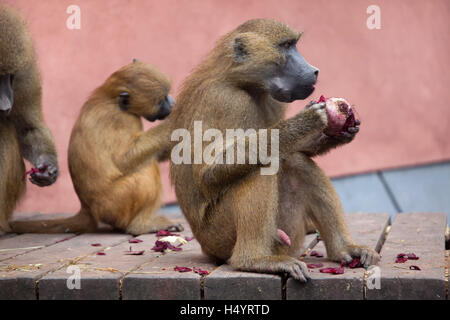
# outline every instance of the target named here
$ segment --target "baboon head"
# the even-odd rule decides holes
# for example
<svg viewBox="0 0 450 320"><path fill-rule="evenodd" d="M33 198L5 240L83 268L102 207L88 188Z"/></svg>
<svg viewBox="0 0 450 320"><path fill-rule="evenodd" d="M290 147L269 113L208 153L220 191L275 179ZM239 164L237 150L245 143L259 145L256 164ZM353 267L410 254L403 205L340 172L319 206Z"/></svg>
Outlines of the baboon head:
<svg viewBox="0 0 450 320"><path fill-rule="evenodd" d="M169 115L174 103L173 98L169 95L170 87L170 81L166 76L150 65L134 59L132 63L123 67L112 75L107 81L106 85L111 88L111 92L118 101L118 106L125 112L131 113L137 116L143 117L150 121L163 119Z"/></svg>
<svg viewBox="0 0 450 320"><path fill-rule="evenodd" d="M287 26L279 22L262 19L248 21L226 36L224 42L232 56L233 64L230 71L235 78L242 79L241 83L248 86L256 86L266 91L275 99L282 102L291 102L295 100L307 98L314 90L314 86L317 80L319 70L311 65L301 56L296 47L301 34L294 31Z"/></svg>
<svg viewBox="0 0 450 320"><path fill-rule="evenodd" d="M28 66L33 60L34 56L32 42L31 38L27 30L24 22L16 10L0 4L0 116L3 114L9 114L13 105L14 89L13 83L14 75Z"/></svg>

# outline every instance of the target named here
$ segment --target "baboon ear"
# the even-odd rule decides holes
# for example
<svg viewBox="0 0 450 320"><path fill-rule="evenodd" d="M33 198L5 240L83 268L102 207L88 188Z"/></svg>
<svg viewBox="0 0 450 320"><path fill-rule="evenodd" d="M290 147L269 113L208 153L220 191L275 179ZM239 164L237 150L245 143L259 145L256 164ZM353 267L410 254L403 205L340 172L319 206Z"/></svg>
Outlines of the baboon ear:
<svg viewBox="0 0 450 320"><path fill-rule="evenodd" d="M128 92L124 92L119 95L119 99L118 103L121 110L125 111L128 109L130 102L130 95Z"/></svg>
<svg viewBox="0 0 450 320"><path fill-rule="evenodd" d="M245 40L243 37L236 37L234 43L234 59L235 61L240 63L244 62L246 58L248 55L248 51L246 47Z"/></svg>

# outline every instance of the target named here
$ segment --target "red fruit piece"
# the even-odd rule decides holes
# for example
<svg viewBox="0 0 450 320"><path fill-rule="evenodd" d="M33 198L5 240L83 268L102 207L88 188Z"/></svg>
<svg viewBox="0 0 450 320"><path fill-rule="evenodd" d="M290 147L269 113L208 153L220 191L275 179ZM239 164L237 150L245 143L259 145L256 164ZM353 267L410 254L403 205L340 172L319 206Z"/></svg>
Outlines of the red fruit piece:
<svg viewBox="0 0 450 320"><path fill-rule="evenodd" d="M184 238L186 241L190 241L194 239L194 237L187 236Z"/></svg>
<svg viewBox="0 0 450 320"><path fill-rule="evenodd" d="M355 268L362 267L361 262L360 264L360 259L358 258L354 258L348 265L349 268Z"/></svg>
<svg viewBox="0 0 450 320"><path fill-rule="evenodd" d="M100 251L96 253L98 254L96 255L106 255L106 253L102 251Z"/></svg>
<svg viewBox="0 0 450 320"><path fill-rule="evenodd" d="M311 269L319 268L323 267L323 264L321 263L316 263L318 264L310 263L312 264L307 264L307 267Z"/></svg>
<svg viewBox="0 0 450 320"><path fill-rule="evenodd" d="M162 241L158 241L158 239L155 243L154 247L150 250L153 250L157 252L163 252L167 249L169 249L175 251L181 251L182 249L183 248L173 246L168 242Z"/></svg>
<svg viewBox="0 0 450 320"><path fill-rule="evenodd" d="M131 239L127 242L132 243L139 243L143 242L143 240L135 238Z"/></svg>
<svg viewBox="0 0 450 320"><path fill-rule="evenodd" d="M419 260L419 257L417 256L413 253L408 253L407 256L408 260Z"/></svg>
<svg viewBox="0 0 450 320"><path fill-rule="evenodd" d="M198 274L201 275L207 275L210 273L206 270L203 270L199 268L196 268L194 267L193 271Z"/></svg>
<svg viewBox="0 0 450 320"><path fill-rule="evenodd" d="M48 168L47 167L45 164L42 169L35 168L31 168L30 170L25 173L23 178L25 179L27 175L33 175L33 174L41 172L41 173L46 172L44 171Z"/></svg>
<svg viewBox="0 0 450 320"><path fill-rule="evenodd" d="M99 243L94 243L90 245L92 246L97 247L102 245Z"/></svg>
<svg viewBox="0 0 450 320"><path fill-rule="evenodd" d="M192 269L187 267L177 266L173 269L176 271L181 272L188 272L192 271Z"/></svg>
<svg viewBox="0 0 450 320"><path fill-rule="evenodd" d="M323 268L319 270L322 273L339 274L343 274L344 272L344 267L334 268L330 267L328 268Z"/></svg>
<svg viewBox="0 0 450 320"><path fill-rule="evenodd" d="M352 108L346 100L342 98L326 98L322 95L319 99L318 103L324 102L326 105L326 110L328 118L328 126L325 130L324 133L330 136L336 136L341 134L347 131L349 127L354 127L356 122L356 118L354 112Z"/></svg>
<svg viewBox="0 0 450 320"><path fill-rule="evenodd" d="M405 263L408 259L404 257L399 257L401 258L397 258L395 262L396 263Z"/></svg>
<svg viewBox="0 0 450 320"><path fill-rule="evenodd" d="M323 254L317 251L314 250L310 252L310 256L323 257Z"/></svg>

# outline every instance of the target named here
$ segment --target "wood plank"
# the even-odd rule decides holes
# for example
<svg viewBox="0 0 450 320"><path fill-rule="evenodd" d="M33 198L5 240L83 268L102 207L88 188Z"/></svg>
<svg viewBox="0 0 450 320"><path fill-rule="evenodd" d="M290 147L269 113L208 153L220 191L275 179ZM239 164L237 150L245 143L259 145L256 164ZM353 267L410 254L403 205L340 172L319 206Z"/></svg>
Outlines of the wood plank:
<svg viewBox="0 0 450 320"><path fill-rule="evenodd" d="M68 289L67 282L74 273L67 273L67 268L63 268L44 276L39 282L39 300L49 299L53 300L57 299L112 300L120 298L120 287L122 278L126 275L132 273L142 265L151 262L162 254L151 250L157 238L155 234L146 234L135 238L142 240L142 243L130 243L126 241L105 251L106 255L102 256L94 254L80 260L71 266L78 268L80 277L80 288ZM183 224L185 231L178 233L182 236L193 236L186 221L180 217L176 221ZM127 255L126 253L131 247L134 252L144 250L144 255Z"/></svg>
<svg viewBox="0 0 450 320"><path fill-rule="evenodd" d="M445 273L445 239L446 215L442 213L403 213L396 216L381 252L382 256L380 264L381 273L380 290L367 290L367 299L445 299L446 292ZM417 260L409 260L405 263L395 263L396 258L399 253L414 253L421 259ZM410 265L416 265L420 267L421 271L408 270Z"/></svg>
<svg viewBox="0 0 450 320"><path fill-rule="evenodd" d="M210 272L218 266L206 257L201 251L199 243L195 239L182 246L183 250L176 252L170 252L159 257L142 266L138 269L124 277L122 281L122 300L139 300L143 299L160 300L176 300L180 299L193 300L200 300L202 295L201 285L204 278L193 271L181 273L173 270L177 266L192 268L196 267Z"/></svg>
<svg viewBox="0 0 450 320"><path fill-rule="evenodd" d="M41 234L23 234L12 237L2 238L0 240L0 262L22 254L32 251L44 248L45 247L74 237L74 234L47 234L49 235Z"/></svg>
<svg viewBox="0 0 450 320"><path fill-rule="evenodd" d="M77 260L96 252L121 243L128 240L132 236L120 234L97 234L84 234L56 244L37 250L26 253L4 261L0 262L0 299L37 299L37 293L36 289L40 278L50 272L67 266ZM95 247L90 245L94 243L101 243L101 246Z"/></svg>
<svg viewBox="0 0 450 320"><path fill-rule="evenodd" d="M291 278L288 279L286 285L286 298L290 300L340 299L363 299L365 269L361 268L353 269L345 268L345 273L340 275L336 275L320 273L319 268L311 270L311 280L306 283L301 283ZM374 249L380 248L384 238L386 228L389 224L390 218L389 214L371 214L355 213L345 215L346 220L351 234L356 243L367 246ZM326 267L340 267L338 263L327 260L325 247L322 241L313 249L322 253L325 257L321 258L312 257L308 256L303 259L307 263L321 263Z"/></svg>
<svg viewBox="0 0 450 320"><path fill-rule="evenodd" d="M282 299L283 278L279 275L237 271L225 263L207 276L204 282L204 291L205 299L218 300L216 299L226 300L230 299L237 300L276 300ZM305 248L313 248L317 242L317 238L315 234L311 234L306 236L304 243ZM303 249L298 255L303 254Z"/></svg>

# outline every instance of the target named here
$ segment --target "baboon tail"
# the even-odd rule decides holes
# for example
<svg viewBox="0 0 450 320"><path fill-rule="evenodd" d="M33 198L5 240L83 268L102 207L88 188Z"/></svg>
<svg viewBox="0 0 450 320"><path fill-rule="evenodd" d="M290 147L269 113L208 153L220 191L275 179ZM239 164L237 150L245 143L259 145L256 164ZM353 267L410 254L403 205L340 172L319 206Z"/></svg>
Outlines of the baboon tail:
<svg viewBox="0 0 450 320"><path fill-rule="evenodd" d="M38 220L22 220L12 221L9 223L13 233L43 233L47 234L54 233L77 233L94 232L97 228L97 221L89 214L84 210L82 210L74 216L68 218L60 219Z"/></svg>

